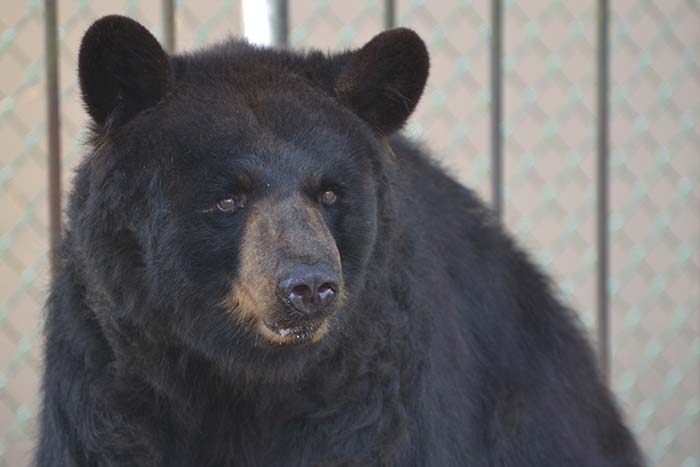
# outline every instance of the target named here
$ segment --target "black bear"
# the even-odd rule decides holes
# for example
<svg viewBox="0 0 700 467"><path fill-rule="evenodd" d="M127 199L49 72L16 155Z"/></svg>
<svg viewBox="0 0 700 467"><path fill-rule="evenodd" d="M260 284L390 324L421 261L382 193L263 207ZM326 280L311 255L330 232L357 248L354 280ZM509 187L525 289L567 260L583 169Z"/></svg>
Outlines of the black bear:
<svg viewBox="0 0 700 467"><path fill-rule="evenodd" d="M84 102L92 121L89 151L76 173L47 307L45 364L40 438L36 461L39 466L366 466L632 467L642 465L640 453L595 365L593 354L572 313L557 299L547 279L517 247L478 198L435 166L419 147L397 133L417 105L428 76L429 60L425 45L413 31L401 28L382 32L358 50L334 54L265 49L234 40L190 54L168 55L146 28L126 17L109 16L96 21L85 34L79 53L79 78Z"/></svg>

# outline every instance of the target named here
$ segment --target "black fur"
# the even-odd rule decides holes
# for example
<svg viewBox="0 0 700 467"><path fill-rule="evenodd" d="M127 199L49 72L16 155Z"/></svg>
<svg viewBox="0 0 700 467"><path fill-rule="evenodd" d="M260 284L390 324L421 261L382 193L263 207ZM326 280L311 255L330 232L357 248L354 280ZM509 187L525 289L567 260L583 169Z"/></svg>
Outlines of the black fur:
<svg viewBox="0 0 700 467"><path fill-rule="evenodd" d="M91 150L77 170L47 310L44 394L38 466L364 466L634 467L642 465L640 454L596 368L593 355L572 313L557 300L549 282L504 232L480 200L437 168L417 145L398 135L383 138L403 124L420 96L429 66L423 43L412 32L401 30L381 34L360 51L330 55L268 50L233 41L192 54L167 57L144 29L124 17L107 17L94 24L81 45L80 78L87 108L95 121ZM261 200L312 195L310 176L340 194L335 207L320 210L340 252L347 299L325 337L315 344L283 347L267 344L252 330L236 322L221 304L238 274L240 244L249 210L222 217L206 209L227 193L246 191L248 208Z"/></svg>

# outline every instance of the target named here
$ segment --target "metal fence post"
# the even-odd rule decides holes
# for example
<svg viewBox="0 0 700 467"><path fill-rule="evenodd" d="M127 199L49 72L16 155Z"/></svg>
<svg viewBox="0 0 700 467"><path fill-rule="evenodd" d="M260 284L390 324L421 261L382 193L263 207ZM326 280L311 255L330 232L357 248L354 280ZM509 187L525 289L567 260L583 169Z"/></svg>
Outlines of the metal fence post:
<svg viewBox="0 0 700 467"><path fill-rule="evenodd" d="M491 38L490 61L491 83L491 141L492 163L491 171L492 175L491 183L493 209L499 221L503 216L503 170L502 147L502 86L503 82L502 75L502 0L491 0Z"/></svg>
<svg viewBox="0 0 700 467"><path fill-rule="evenodd" d="M45 0L44 5L45 61L46 70L47 94L48 159L48 192L50 247L52 267L55 267L55 252L61 233L61 170L60 137L60 107L58 55L58 44L59 38L58 33L57 2L53 0Z"/></svg>
<svg viewBox="0 0 700 467"><path fill-rule="evenodd" d="M395 0L385 0L384 5L384 29L393 29L396 25L396 15Z"/></svg>
<svg viewBox="0 0 700 467"><path fill-rule="evenodd" d="M609 87L608 37L609 19L609 9L608 0L598 0L597 33L597 178L597 270L597 335L600 363L605 379L609 379L610 356L609 351L609 292L608 288L609 242L608 222L609 214L609 113L608 91Z"/></svg>
<svg viewBox="0 0 700 467"><path fill-rule="evenodd" d="M163 39L164 47L168 53L173 53L175 50L176 33L175 16L175 9L174 0L162 0L162 13Z"/></svg>
<svg viewBox="0 0 700 467"><path fill-rule="evenodd" d="M289 21L288 0L273 0L270 4L271 9L272 41L272 45L279 47L287 47L289 44Z"/></svg>

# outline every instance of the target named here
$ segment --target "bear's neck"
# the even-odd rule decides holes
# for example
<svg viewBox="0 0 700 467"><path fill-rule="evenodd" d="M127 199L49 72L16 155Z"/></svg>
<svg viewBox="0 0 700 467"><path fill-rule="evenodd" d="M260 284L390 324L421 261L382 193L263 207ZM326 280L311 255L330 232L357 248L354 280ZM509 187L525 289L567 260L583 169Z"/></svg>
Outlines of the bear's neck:
<svg viewBox="0 0 700 467"><path fill-rule="evenodd" d="M391 457L411 431L405 415L418 398L425 353L406 338L420 322L408 310L396 311L401 304L386 298L379 309L377 304L358 307L353 322L365 324L346 330L343 341L311 366L297 379L289 381L270 381L245 375L225 374L210 361L185 348L154 341L140 334L138 329L129 330L131 348L125 354L122 349L112 354L129 355L129 359L115 363L109 404L116 408L140 398L139 407L152 407L153 413L143 419L143 423L155 423L158 429L168 426L172 437L194 441L206 433L207 440L217 440L223 446L235 445L254 456L281 450L306 449L321 461L340 445L348 445L347 462L367 455L367 438L376 440L376 449L363 465L372 465L377 458ZM324 440L323 445L311 447L305 445L305 439ZM397 323L396 316L404 315L406 320ZM255 462L264 466L264 458Z"/></svg>
<svg viewBox="0 0 700 467"><path fill-rule="evenodd" d="M278 450L303 449L323 460L324 453L338 455L353 465L373 465L377 459L394 456L398 445L404 442L411 431L409 425L421 422L405 419L422 389L422 371L427 357L425 349L417 349L415 339L409 341L408 336L423 334L427 328L415 308L392 296L405 287L402 277L385 277L379 282L376 276L368 280L367 298L353 310L353 326L343 330L343 340L320 359L309 365L298 378L288 381L270 381L244 374L226 374L212 362L173 339L145 335L142 327L100 320L100 327L86 322L86 332L102 334L91 342L100 342L100 349L93 349L94 353L120 355L119 361L99 362L101 387L110 389L98 394L101 410L112 410L117 418L129 416L135 406L149 413L137 412L133 423L147 425L145 431L163 433L158 443L170 443L174 440L190 440L194 444L203 436L216 441L238 452L247 452L251 458ZM98 306L114 306L84 296L83 303ZM323 440L323 445L306 446L305 439ZM367 451L367 438L375 440L377 450ZM336 452L339 445L347 446L346 454ZM253 464L265 465L263 458ZM97 317L106 313L91 312Z"/></svg>

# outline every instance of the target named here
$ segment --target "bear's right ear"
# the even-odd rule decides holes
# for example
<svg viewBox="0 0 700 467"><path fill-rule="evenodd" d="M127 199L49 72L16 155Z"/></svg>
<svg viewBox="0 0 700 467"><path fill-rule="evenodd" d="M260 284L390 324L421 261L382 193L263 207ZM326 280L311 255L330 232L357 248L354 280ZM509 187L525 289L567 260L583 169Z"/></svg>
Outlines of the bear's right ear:
<svg viewBox="0 0 700 467"><path fill-rule="evenodd" d="M78 69L81 92L88 113L99 126L124 122L139 112L153 106L166 96L171 84L171 67L167 55L156 39L141 24L127 17L113 15L103 17L92 24L83 37L80 47Z"/></svg>

